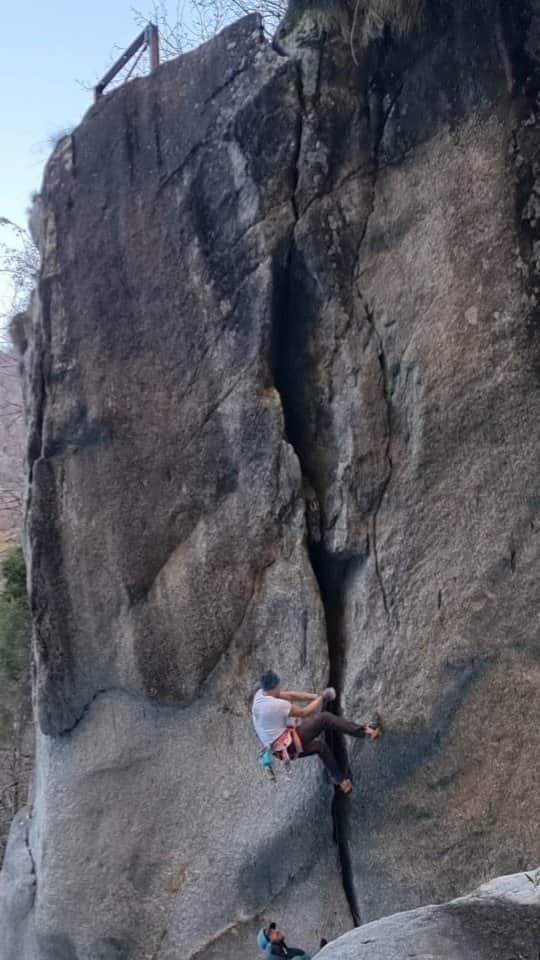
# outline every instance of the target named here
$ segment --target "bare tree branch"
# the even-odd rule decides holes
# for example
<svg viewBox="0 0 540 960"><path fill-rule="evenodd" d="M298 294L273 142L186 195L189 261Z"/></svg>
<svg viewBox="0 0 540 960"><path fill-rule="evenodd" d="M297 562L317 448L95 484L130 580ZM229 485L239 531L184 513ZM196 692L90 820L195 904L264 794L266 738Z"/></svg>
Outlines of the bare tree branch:
<svg viewBox="0 0 540 960"><path fill-rule="evenodd" d="M169 59L178 55L209 39L225 26L241 16L256 12L262 16L265 32L271 36L287 10L287 0L186 0L182 3L174 0L155 0L150 6L142 10L138 8L133 9L135 22L141 27L150 20L158 26L160 37L160 46L163 59Z"/></svg>
<svg viewBox="0 0 540 960"><path fill-rule="evenodd" d="M0 229L2 230L0 244L0 272L10 277L13 294L13 298L8 311L12 313L27 306L36 278L39 267L39 254L28 231L12 221L5 217L0 217Z"/></svg>

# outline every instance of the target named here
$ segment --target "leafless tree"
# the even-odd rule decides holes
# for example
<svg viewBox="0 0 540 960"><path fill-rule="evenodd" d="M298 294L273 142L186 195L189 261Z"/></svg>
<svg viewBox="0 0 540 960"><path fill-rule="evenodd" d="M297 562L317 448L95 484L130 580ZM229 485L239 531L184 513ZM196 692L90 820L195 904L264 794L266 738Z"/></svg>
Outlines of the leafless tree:
<svg viewBox="0 0 540 960"><path fill-rule="evenodd" d="M244 15L255 12L262 16L265 33L270 37L274 35L289 6L288 0L182 0L154 0L151 6L134 10L135 21L141 25L151 20L159 27L163 58L167 59L182 53L215 35L223 26ZM389 25L396 35L408 33L422 22L427 0L312 0L312 7L327 14L349 39L353 60L357 61L356 46L360 49L366 46L370 38L381 35L385 25Z"/></svg>
<svg viewBox="0 0 540 960"><path fill-rule="evenodd" d="M225 26L244 15L255 12L262 16L265 30L269 36L273 34L287 7L287 0L187 0L183 3L178 0L155 0L149 8L133 10L136 23L141 27L150 20L158 26L160 34L160 46L163 59L169 59L192 48L209 39Z"/></svg>
<svg viewBox="0 0 540 960"><path fill-rule="evenodd" d="M0 552L17 538L21 515L23 483L22 468L23 426L22 395L18 368L19 360L9 337L9 325L13 316L27 307L34 286L39 265L39 255L29 232L5 217L0 217L0 275L7 281L4 285L8 291L7 299L0 311Z"/></svg>
<svg viewBox="0 0 540 960"><path fill-rule="evenodd" d="M0 274L6 278L11 289L11 302L2 310L3 314L0 318L4 330L10 315L27 306L36 277L39 266L39 255L29 231L5 217L0 217Z"/></svg>
<svg viewBox="0 0 540 960"><path fill-rule="evenodd" d="M33 758L33 737L32 708L30 688L30 647L31 627L30 612L26 595L26 579L23 556L19 547L4 555L0 570L2 581L0 592L0 863L2 858L10 823L20 806L27 801Z"/></svg>
<svg viewBox="0 0 540 960"><path fill-rule="evenodd" d="M22 804L26 802L26 798L33 760L33 748L31 732L31 703L29 682L26 677L17 687L9 690L2 683L2 695L6 702L4 722L0 727L0 863L2 859L2 842L6 837L9 824Z"/></svg>
<svg viewBox="0 0 540 960"><path fill-rule="evenodd" d="M248 14L256 12L262 16L264 29L268 37L272 36L287 7L287 0L141 0L145 6L131 8L135 25L141 31L151 22L158 27L161 60L168 60L188 51L213 37L228 24ZM109 91L149 72L150 60L148 47L146 44L117 74L106 86ZM124 48L116 46L111 50L109 67L113 65L124 52ZM92 91L95 84L77 81L85 90Z"/></svg>
<svg viewBox="0 0 540 960"><path fill-rule="evenodd" d="M142 28L149 20L159 28L160 42L160 52L162 59L170 59L188 50L205 41L217 33L226 23L224 6L228 0L211 0L189 0L189 3L169 2L162 0L155 0L148 10L133 9L135 23Z"/></svg>

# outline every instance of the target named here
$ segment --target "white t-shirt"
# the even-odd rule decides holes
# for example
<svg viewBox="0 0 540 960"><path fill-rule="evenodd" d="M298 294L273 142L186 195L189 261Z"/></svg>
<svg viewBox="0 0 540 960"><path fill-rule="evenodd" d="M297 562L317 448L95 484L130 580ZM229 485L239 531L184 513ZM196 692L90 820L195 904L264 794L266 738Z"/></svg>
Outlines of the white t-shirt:
<svg viewBox="0 0 540 960"><path fill-rule="evenodd" d="M284 731L287 725L287 719L291 710L291 705L289 701L267 695L260 688L255 695L252 708L252 717L255 730L259 739L265 747L269 747Z"/></svg>

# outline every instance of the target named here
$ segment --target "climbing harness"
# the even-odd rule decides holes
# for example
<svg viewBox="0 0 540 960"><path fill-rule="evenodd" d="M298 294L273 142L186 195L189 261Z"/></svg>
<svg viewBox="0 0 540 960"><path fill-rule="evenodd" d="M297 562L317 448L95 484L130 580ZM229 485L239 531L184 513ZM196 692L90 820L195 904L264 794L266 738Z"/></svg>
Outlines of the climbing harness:
<svg viewBox="0 0 540 960"><path fill-rule="evenodd" d="M271 748L273 755L279 757L282 761L287 762L297 757L303 750L302 742L297 732L295 727L288 726L280 737L273 743ZM294 749L292 757L289 752L291 747Z"/></svg>
<svg viewBox="0 0 540 960"><path fill-rule="evenodd" d="M269 747L264 748L259 755L259 763L263 770L267 771L273 780L275 780L275 772L273 766L273 758L276 758L283 762L287 771L288 771L291 760L295 759L302 753L303 749L302 741L295 727L288 726L278 739Z"/></svg>

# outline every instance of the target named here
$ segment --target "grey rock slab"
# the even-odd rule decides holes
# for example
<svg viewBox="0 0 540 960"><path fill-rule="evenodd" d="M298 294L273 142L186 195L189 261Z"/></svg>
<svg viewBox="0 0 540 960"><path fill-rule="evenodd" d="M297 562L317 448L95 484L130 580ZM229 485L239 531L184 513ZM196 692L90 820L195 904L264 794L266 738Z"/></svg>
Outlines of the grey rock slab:
<svg viewBox="0 0 540 960"><path fill-rule="evenodd" d="M329 661L322 604L308 554L301 469L285 434L281 401L273 381L274 320L279 295L276 278L287 259L294 222L293 195L298 144L296 65L263 42L259 18L249 16L203 47L100 99L74 133L60 142L47 166L35 229L40 238L43 268L30 316L31 336L25 352L28 484L26 534L34 625L35 692L38 736L31 842L37 874L36 899L27 922L6 902L5 925L36 930L35 960L158 959L193 956L222 941L223 957L254 947L256 930L274 909L305 943L322 924L336 934L351 924L332 833L331 790L314 759L298 765L291 777L268 783L257 763L259 747L251 728L249 698L259 673L273 665L289 687L320 688L328 683ZM21 960L15 949L2 960Z"/></svg>
<svg viewBox="0 0 540 960"><path fill-rule="evenodd" d="M356 788L350 803L342 806L342 834L348 846L359 919L366 920L433 900L447 900L485 875L523 869L540 858L536 813L539 714L538 619L540 393L538 387L537 157L540 146L537 103L540 57L537 4L509 3L501 20L496 4L427 4L422 26L400 41L390 35L366 49L355 67L345 46L304 17L279 43L301 63L304 94L295 232L288 277L288 316L282 332L278 377L288 434L301 460L310 511L311 554L326 609L333 680L341 690L343 712L362 720L377 710L384 716L386 736L376 747L352 744L349 753Z"/></svg>
<svg viewBox="0 0 540 960"><path fill-rule="evenodd" d="M216 703L199 704L189 710L149 703L143 698L115 691L99 695L72 735L61 738L40 737L33 825L39 882L33 918L43 944L59 936L74 943L79 960L95 960L96 950L115 943L130 957L152 958L159 947L159 959L198 954L215 940L222 955L233 957L238 950L253 948L258 927L274 912L294 926L296 935L313 940L312 928L325 921L334 935L343 928L344 916L327 886L337 874L336 854L332 853L329 793L321 792L318 768L307 762L288 779L281 774L274 785L256 770L256 749L244 750L245 732L237 719ZM52 960L53 952L48 948L38 955ZM240 928L236 936L227 936L231 928Z"/></svg>
<svg viewBox="0 0 540 960"><path fill-rule="evenodd" d="M326 947L320 954L321 960L399 960L410 958L416 960L511 960L536 960L540 938L540 895L538 889L538 872L531 874L519 874L500 878L483 886L470 895L439 906L434 905L395 915L363 925Z"/></svg>
<svg viewBox="0 0 540 960"><path fill-rule="evenodd" d="M97 104L69 140L61 142L49 164L42 193L45 223L44 264L28 377L34 385L29 414L29 467L31 483L27 525L36 634L38 716L44 733L66 732L98 690L117 685L186 704L195 697L241 622L258 577L293 536L287 511L297 515L301 538L304 509L294 491L300 472L283 444L283 416L270 371L274 263L282 258L293 222L289 197L294 173L296 91L291 79L295 68L262 42L257 18L247 18L198 52L164 65L152 79L124 87ZM265 125L253 120L270 115L277 144L270 163Z"/></svg>

